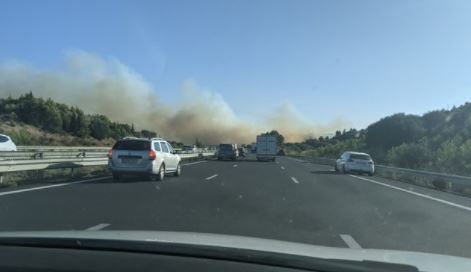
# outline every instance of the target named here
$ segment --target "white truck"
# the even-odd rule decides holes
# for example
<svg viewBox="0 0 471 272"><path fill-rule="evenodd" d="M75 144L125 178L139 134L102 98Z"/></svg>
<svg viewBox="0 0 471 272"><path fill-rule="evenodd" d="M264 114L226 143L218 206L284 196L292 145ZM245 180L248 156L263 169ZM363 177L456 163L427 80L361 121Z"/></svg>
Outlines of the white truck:
<svg viewBox="0 0 471 272"><path fill-rule="evenodd" d="M278 145L276 136L257 136L256 147L256 156L257 160L268 160L275 161L278 150Z"/></svg>

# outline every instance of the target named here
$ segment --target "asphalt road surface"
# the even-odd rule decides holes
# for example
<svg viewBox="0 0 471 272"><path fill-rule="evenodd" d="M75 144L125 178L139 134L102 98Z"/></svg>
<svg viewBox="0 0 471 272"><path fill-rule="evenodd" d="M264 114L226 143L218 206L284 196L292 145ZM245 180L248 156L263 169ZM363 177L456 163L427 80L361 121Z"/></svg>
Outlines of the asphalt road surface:
<svg viewBox="0 0 471 272"><path fill-rule="evenodd" d="M167 177L161 182L130 178L119 183L107 178L52 187L46 184L0 191L0 231L37 230L163 230L229 234L275 239L338 247L392 249L429 252L460 256L471 257L471 199L374 177L335 174L332 168L281 156L276 162L258 162L250 159L235 161L202 161L183 166L181 177Z"/></svg>

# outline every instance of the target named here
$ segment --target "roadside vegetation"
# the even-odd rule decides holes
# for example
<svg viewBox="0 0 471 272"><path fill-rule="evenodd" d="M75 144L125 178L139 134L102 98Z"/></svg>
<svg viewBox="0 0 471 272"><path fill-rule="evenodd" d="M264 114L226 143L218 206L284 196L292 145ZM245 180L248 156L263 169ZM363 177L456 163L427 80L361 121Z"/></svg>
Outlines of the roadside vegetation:
<svg viewBox="0 0 471 272"><path fill-rule="evenodd" d="M156 137L158 133L148 130L139 130L135 129L133 124L127 124L111 121L108 117L98 114L86 114L80 108L55 102L53 100L36 97L31 92L16 98L9 97L0 99L0 133L9 135L17 145L73 145L110 146L115 140L126 136L145 137ZM176 147L182 146L181 143L171 142Z"/></svg>
<svg viewBox="0 0 471 272"><path fill-rule="evenodd" d="M421 116L399 113L384 118L370 125L366 129L360 130L353 129L341 131L337 131L333 137L322 137L308 139L300 143L289 143L284 145L286 154L320 157L338 158L341 153L346 150L367 152L371 154L376 162L393 166L468 175L471 174L471 102L448 110L438 110L429 112Z"/></svg>
<svg viewBox="0 0 471 272"><path fill-rule="evenodd" d="M310 138L300 143L285 143L284 137L276 130L267 132L261 135L273 135L277 137L286 154L306 156L336 158L346 150L367 152L371 154L376 162L399 167L427 170L470 175L471 171L471 102L448 110L437 110L429 112L421 116L399 113L384 118L370 125L366 129L358 130L354 129L338 131L331 137ZM10 135L17 145L29 145L110 146L118 139L125 136L148 137L155 137L158 133L148 130L136 130L133 124L127 124L111 121L107 116L96 114L87 114L77 107L59 103L52 100L36 97L31 92L16 98L9 97L0 99L0 133ZM172 141L174 147L179 148L184 144ZM203 145L196 139L198 146Z"/></svg>

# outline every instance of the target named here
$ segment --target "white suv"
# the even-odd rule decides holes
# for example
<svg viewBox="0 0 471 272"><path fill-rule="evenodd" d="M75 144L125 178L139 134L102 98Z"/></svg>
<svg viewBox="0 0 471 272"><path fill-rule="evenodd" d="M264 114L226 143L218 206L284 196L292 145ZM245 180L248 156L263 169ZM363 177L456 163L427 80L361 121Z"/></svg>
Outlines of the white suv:
<svg viewBox="0 0 471 272"><path fill-rule="evenodd" d="M342 154L340 158L336 161L335 168L336 172L342 171L343 173L354 172L362 173L366 173L371 176L375 173L375 167L374 162L371 158L369 154L364 153L347 151Z"/></svg>
<svg viewBox="0 0 471 272"><path fill-rule="evenodd" d="M170 144L166 141L160 138L145 139L139 138L125 138L118 141L108 153L108 167L112 174L115 180L119 180L122 175L145 175L151 177L152 180L164 180L165 174L172 173L176 176L181 176L181 158L176 153Z"/></svg>

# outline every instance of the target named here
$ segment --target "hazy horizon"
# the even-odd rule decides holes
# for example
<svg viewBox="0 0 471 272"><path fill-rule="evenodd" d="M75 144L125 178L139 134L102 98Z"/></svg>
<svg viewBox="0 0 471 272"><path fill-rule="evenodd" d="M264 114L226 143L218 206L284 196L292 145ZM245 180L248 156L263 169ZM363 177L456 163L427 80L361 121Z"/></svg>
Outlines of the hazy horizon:
<svg viewBox="0 0 471 272"><path fill-rule="evenodd" d="M39 96L49 96L58 101L76 105L91 113L102 113L119 122L131 122L183 140L190 131L208 139L237 139L241 141L265 130L278 129L292 140L331 134L338 130L353 128L360 129L386 116L396 113L419 114L461 105L470 100L471 80L467 74L471 67L471 36L469 11L471 4L465 1L430 2L418 1L379 2L375 1L211 1L144 1L137 4L127 1L110 2L106 1L29 2L3 1L4 16L0 19L0 31L5 40L0 45L0 95L18 95L31 90ZM189 129L175 129L171 124L185 125ZM151 112L164 119L156 121ZM130 111L121 110L130 105Z"/></svg>

